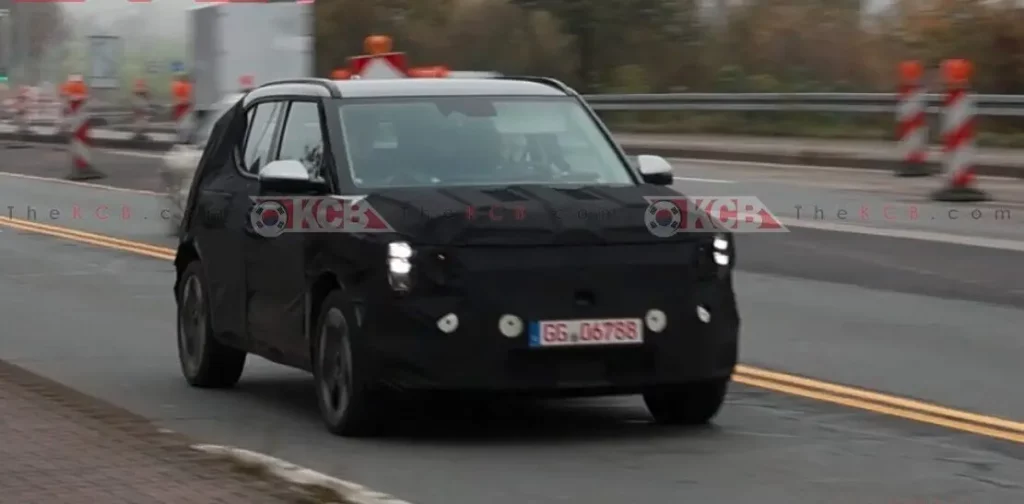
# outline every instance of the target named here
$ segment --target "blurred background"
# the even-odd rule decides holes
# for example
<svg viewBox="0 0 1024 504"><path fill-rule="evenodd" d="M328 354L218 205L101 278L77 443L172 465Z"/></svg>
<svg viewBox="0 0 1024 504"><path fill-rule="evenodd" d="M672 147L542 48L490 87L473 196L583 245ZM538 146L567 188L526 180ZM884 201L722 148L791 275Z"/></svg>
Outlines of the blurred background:
<svg viewBox="0 0 1024 504"><path fill-rule="evenodd" d="M556 76L586 93L708 92L893 92L897 84L897 65L901 60L918 59L931 69L947 58L967 58L975 64L974 88L978 93L1024 93L1024 2L1005 0L382 0L319 0L315 5L315 68L321 76L346 65L347 57L360 53L366 35L385 32L416 64L441 64L453 69ZM186 9L194 5L193 0L157 0L143 5L122 0L88 0L80 4L0 2L0 9L20 10L19 22L3 29L4 71L14 80L60 82L70 72L82 72L86 63L86 37L97 34L117 35L125 39L124 83L143 76L160 83L171 78L168 61L186 57ZM722 113L629 112L609 114L612 121L638 130L891 138L892 120L858 115ZM986 119L982 143L1024 145L1016 132L1024 129L1016 119ZM167 95L166 86L153 86L154 95Z"/></svg>

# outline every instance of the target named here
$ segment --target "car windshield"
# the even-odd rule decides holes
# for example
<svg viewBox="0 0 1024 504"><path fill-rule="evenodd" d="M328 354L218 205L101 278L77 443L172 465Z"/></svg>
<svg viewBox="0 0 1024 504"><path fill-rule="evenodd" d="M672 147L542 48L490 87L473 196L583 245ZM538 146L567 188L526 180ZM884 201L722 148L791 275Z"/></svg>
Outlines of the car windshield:
<svg viewBox="0 0 1024 504"><path fill-rule="evenodd" d="M352 176L357 186L365 188L432 186L543 184L629 185L635 183L628 167L584 108L572 98L469 96L346 101L340 109Z"/></svg>

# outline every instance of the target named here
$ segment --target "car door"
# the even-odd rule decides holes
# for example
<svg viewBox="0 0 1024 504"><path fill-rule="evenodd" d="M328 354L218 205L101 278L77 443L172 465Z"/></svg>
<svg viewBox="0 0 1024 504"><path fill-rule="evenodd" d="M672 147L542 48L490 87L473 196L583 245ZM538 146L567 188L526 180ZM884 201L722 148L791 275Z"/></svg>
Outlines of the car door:
<svg viewBox="0 0 1024 504"><path fill-rule="evenodd" d="M263 101L250 105L246 112L248 128L245 136L232 158L233 188L230 195L231 223L222 241L230 241L232 245L230 263L225 266L232 270L232 275L237 270L239 306L238 311L239 323L244 329L247 347L259 352L261 348L259 341L255 339L249 326L250 296L245 276L244 249L251 234L252 224L251 214L254 205L253 196L257 194L259 185L256 174L261 167L266 165L271 154L276 133L279 129L285 106L283 101Z"/></svg>
<svg viewBox="0 0 1024 504"><path fill-rule="evenodd" d="M276 359L285 363L301 366L308 357L308 350L303 337L306 318L307 264L306 250L312 239L311 234L286 232L274 237L265 237L253 232L248 236L245 248L247 285L249 290L249 326L254 338L267 343L268 349ZM323 178L325 137L320 106L317 101L297 101L290 102L282 125L279 141L275 143L273 160L296 160L304 163L312 178ZM263 198L315 196L319 194L282 194L261 186L258 195Z"/></svg>
<svg viewBox="0 0 1024 504"><path fill-rule="evenodd" d="M233 121L216 139L216 144L207 149L207 157L194 189L194 200L189 225L204 264L210 293L211 319L214 331L242 346L250 346L246 321L246 292L243 248L245 244L245 227L250 221L251 194L257 190L256 180L239 169L238 164L245 159L258 158L259 142L253 139L253 132L262 130L274 124L274 109L261 106L247 110L244 120ZM269 152L269 144L264 150Z"/></svg>

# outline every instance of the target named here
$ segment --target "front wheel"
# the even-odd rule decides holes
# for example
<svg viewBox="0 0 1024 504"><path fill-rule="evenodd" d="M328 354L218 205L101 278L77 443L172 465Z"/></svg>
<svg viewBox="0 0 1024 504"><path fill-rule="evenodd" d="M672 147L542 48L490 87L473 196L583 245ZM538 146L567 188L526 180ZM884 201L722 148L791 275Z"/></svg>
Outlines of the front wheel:
<svg viewBox="0 0 1024 504"><path fill-rule="evenodd" d="M367 380L367 362L360 359L358 326L354 325L355 315L352 305L341 291L334 291L327 296L321 308L316 326L313 370L319 407L324 424L331 433L343 436L358 437L374 435L380 432L382 419L379 393L374 392Z"/></svg>
<svg viewBox="0 0 1024 504"><path fill-rule="evenodd" d="M652 388L643 394L644 401L649 411L658 423L673 425L700 425L708 423L720 410L727 393L729 378L724 378L677 385L664 386Z"/></svg>
<svg viewBox="0 0 1024 504"><path fill-rule="evenodd" d="M186 267L179 282L177 328L178 336L177 341L179 360L183 374L190 385L201 388L229 388L237 383L243 371L246 358L246 352L226 346L214 337L209 314L209 305L203 268L200 262L194 261Z"/></svg>

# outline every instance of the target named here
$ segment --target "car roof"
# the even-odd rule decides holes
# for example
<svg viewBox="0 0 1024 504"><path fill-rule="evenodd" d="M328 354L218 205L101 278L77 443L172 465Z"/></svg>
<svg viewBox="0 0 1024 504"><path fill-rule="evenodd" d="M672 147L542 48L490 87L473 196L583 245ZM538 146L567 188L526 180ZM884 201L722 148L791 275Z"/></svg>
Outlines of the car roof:
<svg viewBox="0 0 1024 504"><path fill-rule="evenodd" d="M344 80L332 81L343 98L413 97L420 96L567 96L566 92L552 85L528 80L473 78L409 78L405 79L386 79Z"/></svg>
<svg viewBox="0 0 1024 504"><path fill-rule="evenodd" d="M217 104L221 106L226 105L231 105L237 102L246 95L243 93L233 93L223 96Z"/></svg>

